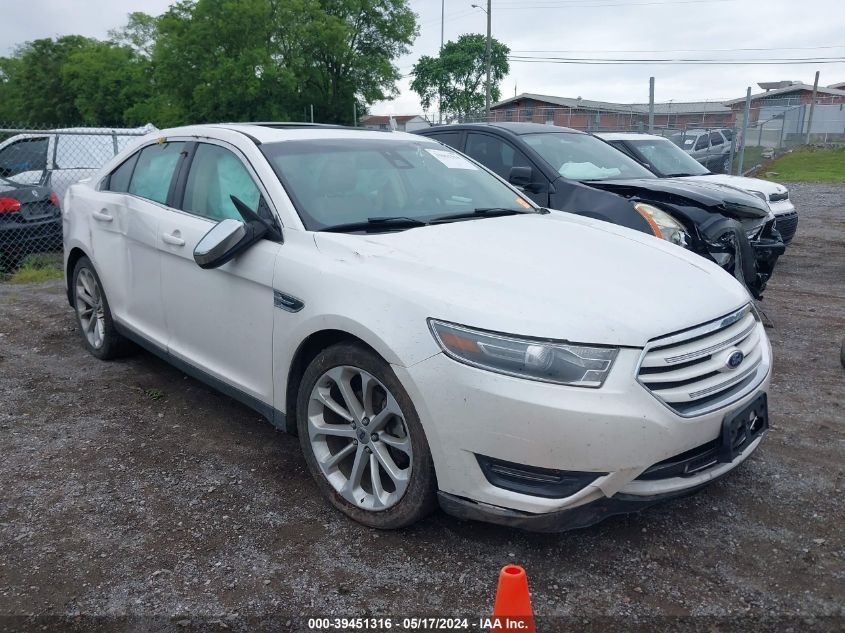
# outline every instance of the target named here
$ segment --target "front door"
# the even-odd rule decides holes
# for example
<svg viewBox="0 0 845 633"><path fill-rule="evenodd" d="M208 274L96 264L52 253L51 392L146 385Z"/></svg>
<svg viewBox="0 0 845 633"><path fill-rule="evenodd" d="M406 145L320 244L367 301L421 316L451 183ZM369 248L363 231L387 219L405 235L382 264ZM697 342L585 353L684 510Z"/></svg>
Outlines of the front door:
<svg viewBox="0 0 845 633"><path fill-rule="evenodd" d="M220 268L203 270L194 262L193 253L196 243L221 219L242 219L231 199L233 195L257 212L266 198L257 185L253 173L236 149L216 143L197 143L186 166L189 171L179 179L184 181L184 193L177 209L169 212L159 224L158 244L162 257L162 297L165 308L170 353L266 404L273 402L272 377L273 271L280 244L265 238Z"/></svg>
<svg viewBox="0 0 845 633"><path fill-rule="evenodd" d="M533 178L532 185L520 190L537 204L544 207L549 205L549 185L544 175L537 169L523 152L505 140L489 134L474 132L468 132L466 138L466 146L465 153L506 180L508 181L512 167L527 167L532 170Z"/></svg>

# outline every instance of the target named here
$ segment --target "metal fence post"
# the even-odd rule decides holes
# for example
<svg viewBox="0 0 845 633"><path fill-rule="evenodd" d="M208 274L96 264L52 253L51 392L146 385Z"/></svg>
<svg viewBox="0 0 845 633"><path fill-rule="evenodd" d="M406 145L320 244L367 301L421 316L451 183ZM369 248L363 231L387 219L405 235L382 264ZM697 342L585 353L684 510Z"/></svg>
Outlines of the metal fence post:
<svg viewBox="0 0 845 633"><path fill-rule="evenodd" d="M649 117L648 121L649 127L649 133L652 134L654 133L654 109L655 87L655 79L652 75L649 80Z"/></svg>
<svg viewBox="0 0 845 633"><path fill-rule="evenodd" d="M820 72L816 70L812 93L808 117L807 130L805 140L805 144L809 144L810 140L811 130L817 92Z"/></svg>
<svg viewBox="0 0 845 633"><path fill-rule="evenodd" d="M751 91L751 87L748 86L745 104L740 153L737 171L736 175L741 176L743 175L744 154L746 145L746 137L750 116Z"/></svg>
<svg viewBox="0 0 845 633"><path fill-rule="evenodd" d="M734 160L735 160L736 154L737 132L735 123L732 129L731 140L731 144L729 154L730 168L727 170L729 175L733 169Z"/></svg>

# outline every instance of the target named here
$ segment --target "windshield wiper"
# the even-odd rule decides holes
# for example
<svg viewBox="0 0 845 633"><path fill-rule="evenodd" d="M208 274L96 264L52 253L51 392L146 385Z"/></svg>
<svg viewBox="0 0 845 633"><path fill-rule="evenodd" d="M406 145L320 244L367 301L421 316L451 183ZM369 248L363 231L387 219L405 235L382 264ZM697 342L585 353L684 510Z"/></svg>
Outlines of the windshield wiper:
<svg viewBox="0 0 845 633"><path fill-rule="evenodd" d="M373 232L391 230L400 230L422 226L426 226L428 223L422 220L409 217L397 216L393 217L387 217L369 218L365 221L350 222L327 227L319 230L325 232L349 232L360 231Z"/></svg>
<svg viewBox="0 0 845 633"><path fill-rule="evenodd" d="M490 207L488 208L477 208L470 212L464 212L440 216L431 219L429 223L434 224L445 223L457 220L504 216L538 212L533 209L518 209L499 207Z"/></svg>
<svg viewBox="0 0 845 633"><path fill-rule="evenodd" d="M685 173L673 173L665 174L664 177L685 177L694 175L696 174L691 174L687 172ZM705 175L707 174L702 174Z"/></svg>

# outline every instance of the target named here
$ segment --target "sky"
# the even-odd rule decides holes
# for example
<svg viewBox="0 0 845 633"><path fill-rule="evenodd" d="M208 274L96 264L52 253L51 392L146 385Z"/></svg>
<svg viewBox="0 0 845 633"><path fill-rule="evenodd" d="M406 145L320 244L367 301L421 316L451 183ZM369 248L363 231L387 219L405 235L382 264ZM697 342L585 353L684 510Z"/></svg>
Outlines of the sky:
<svg viewBox="0 0 845 633"><path fill-rule="evenodd" d="M841 0L609 0L492 0L492 36L509 46L513 55L549 57L708 59L845 58L845 9ZM801 80L811 84L816 70L821 71L820 86L845 81L845 62L827 63L752 65L597 65L511 62L510 72L501 84L503 98L524 92L619 102L647 102L649 76L656 77L656 101L724 100L743 96L748 85L758 92L758 81ZM74 33L104 39L110 29L122 25L131 10L157 14L165 10L171 0L27 0L0 0L0 6L6 5L0 25L0 55L10 54L15 45L33 39ZM369 111L381 114L414 114L422 112L417 96L409 89L411 68L421 55L436 55L441 43L441 0L410 0L410 6L418 15L419 34L410 53L396 60L403 78L399 83L400 95L394 100L373 104ZM486 15L471 4L486 5L486 0L445 0L445 41L469 32L486 33Z"/></svg>

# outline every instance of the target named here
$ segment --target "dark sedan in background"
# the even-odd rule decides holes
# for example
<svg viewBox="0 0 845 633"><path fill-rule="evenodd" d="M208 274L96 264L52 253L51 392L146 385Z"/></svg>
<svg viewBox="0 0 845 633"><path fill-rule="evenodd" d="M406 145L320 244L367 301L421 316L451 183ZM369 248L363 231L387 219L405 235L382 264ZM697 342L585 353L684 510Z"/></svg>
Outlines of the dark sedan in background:
<svg viewBox="0 0 845 633"><path fill-rule="evenodd" d="M466 154L521 189L539 205L599 219L651 234L691 250L714 261L741 281L756 298L760 297L779 257L784 251L784 244L774 225L774 217L765 201L733 187L659 178L637 162L599 138L567 128L533 123L492 123L439 126L416 131L421 135L438 140Z"/></svg>
<svg viewBox="0 0 845 633"><path fill-rule="evenodd" d="M62 226L59 200L47 184L32 185L7 177L0 177L0 271L8 272L15 269L23 258L32 253L57 250L62 249Z"/></svg>

